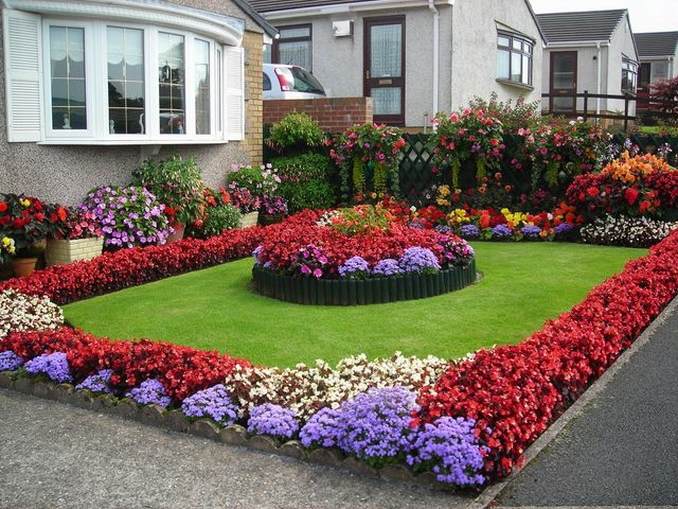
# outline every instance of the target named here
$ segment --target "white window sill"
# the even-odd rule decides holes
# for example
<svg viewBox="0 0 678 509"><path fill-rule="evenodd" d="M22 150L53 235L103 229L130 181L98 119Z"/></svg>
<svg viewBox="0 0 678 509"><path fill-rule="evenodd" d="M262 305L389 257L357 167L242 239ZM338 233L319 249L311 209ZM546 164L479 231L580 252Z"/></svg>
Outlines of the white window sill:
<svg viewBox="0 0 678 509"><path fill-rule="evenodd" d="M55 139L45 140L37 142L38 145L57 145L62 146L66 145L81 146L137 146L160 145L210 145L227 144L228 140L218 139L199 139L194 138L188 139L177 138L163 139L129 140L130 139L112 140L78 139Z"/></svg>
<svg viewBox="0 0 678 509"><path fill-rule="evenodd" d="M500 84L516 88L527 91L532 91L534 90L534 86L514 81L503 79L499 79L499 78L495 80Z"/></svg>

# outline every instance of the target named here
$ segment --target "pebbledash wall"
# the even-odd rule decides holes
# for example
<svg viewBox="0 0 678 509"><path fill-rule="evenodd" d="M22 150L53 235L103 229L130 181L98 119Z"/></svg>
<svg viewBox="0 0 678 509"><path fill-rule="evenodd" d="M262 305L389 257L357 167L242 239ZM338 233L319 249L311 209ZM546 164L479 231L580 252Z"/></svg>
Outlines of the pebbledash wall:
<svg viewBox="0 0 678 509"><path fill-rule="evenodd" d="M198 145L163 145L157 154L151 154L149 146L71 146L41 145L34 143L9 143L7 137L4 65L0 65L0 192L26 193L45 200L75 205L94 187L105 184L120 185L128 183L132 171L144 160L150 158L165 158L173 154L196 158L207 184L213 186L223 185L226 174L233 164L260 164L262 160L262 92L263 30L237 6L228 0L169 0L173 3L232 16L244 20L246 32L243 41L245 53L245 140L220 144ZM2 31L0 27L0 53L4 63L4 53Z"/></svg>
<svg viewBox="0 0 678 509"><path fill-rule="evenodd" d="M263 124L270 125L279 121L288 114L294 112L302 112L307 114L317 121L323 130L330 132L339 132L358 124L371 123L373 119L372 99L368 97L346 97L342 98L311 99L301 100L268 100L264 102L263 117Z"/></svg>

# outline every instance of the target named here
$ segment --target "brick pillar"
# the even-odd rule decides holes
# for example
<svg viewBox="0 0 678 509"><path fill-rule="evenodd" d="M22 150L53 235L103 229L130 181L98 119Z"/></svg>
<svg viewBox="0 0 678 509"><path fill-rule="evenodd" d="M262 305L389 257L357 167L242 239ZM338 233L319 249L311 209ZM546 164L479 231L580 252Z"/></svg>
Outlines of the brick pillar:
<svg viewBox="0 0 678 509"><path fill-rule="evenodd" d="M244 146L251 164L261 164L263 156L263 102L262 98L263 78L263 34L246 31L244 35L243 44L245 51L245 137Z"/></svg>

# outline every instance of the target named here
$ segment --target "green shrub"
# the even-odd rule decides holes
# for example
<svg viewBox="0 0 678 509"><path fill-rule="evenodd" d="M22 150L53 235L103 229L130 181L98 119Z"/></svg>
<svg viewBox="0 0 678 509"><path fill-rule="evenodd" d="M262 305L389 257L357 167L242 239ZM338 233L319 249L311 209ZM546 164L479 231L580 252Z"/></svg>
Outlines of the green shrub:
<svg viewBox="0 0 678 509"><path fill-rule="evenodd" d="M295 113L289 114L271 127L269 142L272 147L279 151L294 149L312 148L322 146L325 139L325 135L318 123L305 113Z"/></svg>
<svg viewBox="0 0 678 509"><path fill-rule="evenodd" d="M143 186L156 196L159 202L170 208L165 212L178 222L185 225L192 223L198 217L203 195L204 185L201 174L196 162L193 158L183 159L179 156L175 155L164 161L146 160L138 169L133 172L132 180L134 186Z"/></svg>
<svg viewBox="0 0 678 509"><path fill-rule="evenodd" d="M235 187L248 190L252 196L259 197L270 196L274 195L278 187L278 180L277 171L270 163L262 166L241 166L236 169L227 175L227 182L231 189Z"/></svg>
<svg viewBox="0 0 678 509"><path fill-rule="evenodd" d="M305 153L299 155L275 158L272 162L273 166L278 169L278 175L283 182L308 182L314 180L321 180L326 181L330 178L333 168L329 157L323 154L313 153Z"/></svg>
<svg viewBox="0 0 678 509"><path fill-rule="evenodd" d="M294 213L304 209L322 209L329 208L335 205L336 199L333 188L328 182L319 180L314 180L302 183L292 182L285 182L280 185L280 193L287 201L290 212Z"/></svg>
<svg viewBox="0 0 678 509"><path fill-rule="evenodd" d="M241 215L238 209L230 204L207 208L206 213L206 217L201 232L203 236L208 237L221 234L223 231L236 228L240 226Z"/></svg>

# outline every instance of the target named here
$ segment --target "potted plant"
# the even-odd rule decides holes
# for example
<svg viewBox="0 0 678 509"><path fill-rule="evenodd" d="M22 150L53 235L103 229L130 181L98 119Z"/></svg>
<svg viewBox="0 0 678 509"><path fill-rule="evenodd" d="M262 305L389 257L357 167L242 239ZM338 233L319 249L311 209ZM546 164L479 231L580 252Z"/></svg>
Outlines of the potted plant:
<svg viewBox="0 0 678 509"><path fill-rule="evenodd" d="M264 199L273 197L277 191L280 180L275 170L270 163L259 167L234 165L232 172L227 177L228 184L226 190L230 197L230 201L234 206L238 207L243 215L242 227L255 226L258 222L259 212Z"/></svg>
<svg viewBox="0 0 678 509"><path fill-rule="evenodd" d="M72 208L66 210L65 217L58 209L49 216L54 225L52 237L48 239L45 255L47 266L67 264L77 260L88 260L102 254L104 239L103 234L97 222L95 214L89 210Z"/></svg>
<svg viewBox="0 0 678 509"><path fill-rule="evenodd" d="M167 243L171 230L168 219L165 213L165 206L158 201L155 196L144 187L131 186L125 187L104 186L95 189L90 192L80 207L81 212L93 214L95 221L103 234L105 247L111 250L141 246L161 245Z"/></svg>
<svg viewBox="0 0 678 509"><path fill-rule="evenodd" d="M50 231L51 225L47 218L44 204L37 198L13 194L0 195L0 237L13 239L14 243L14 257L11 261L15 276L19 277L30 275L35 269L40 254L44 248L44 242Z"/></svg>
<svg viewBox="0 0 678 509"><path fill-rule="evenodd" d="M11 262L12 258L16 251L15 244L14 240L10 237L6 236L0 236L0 267L5 264Z"/></svg>
<svg viewBox="0 0 678 509"><path fill-rule="evenodd" d="M168 243L183 239L186 226L191 224L199 217L205 186L195 159L184 159L175 155L164 161L147 160L133 173L133 184L144 187L154 194L160 203L165 204L165 213L169 219L173 232L168 239Z"/></svg>

